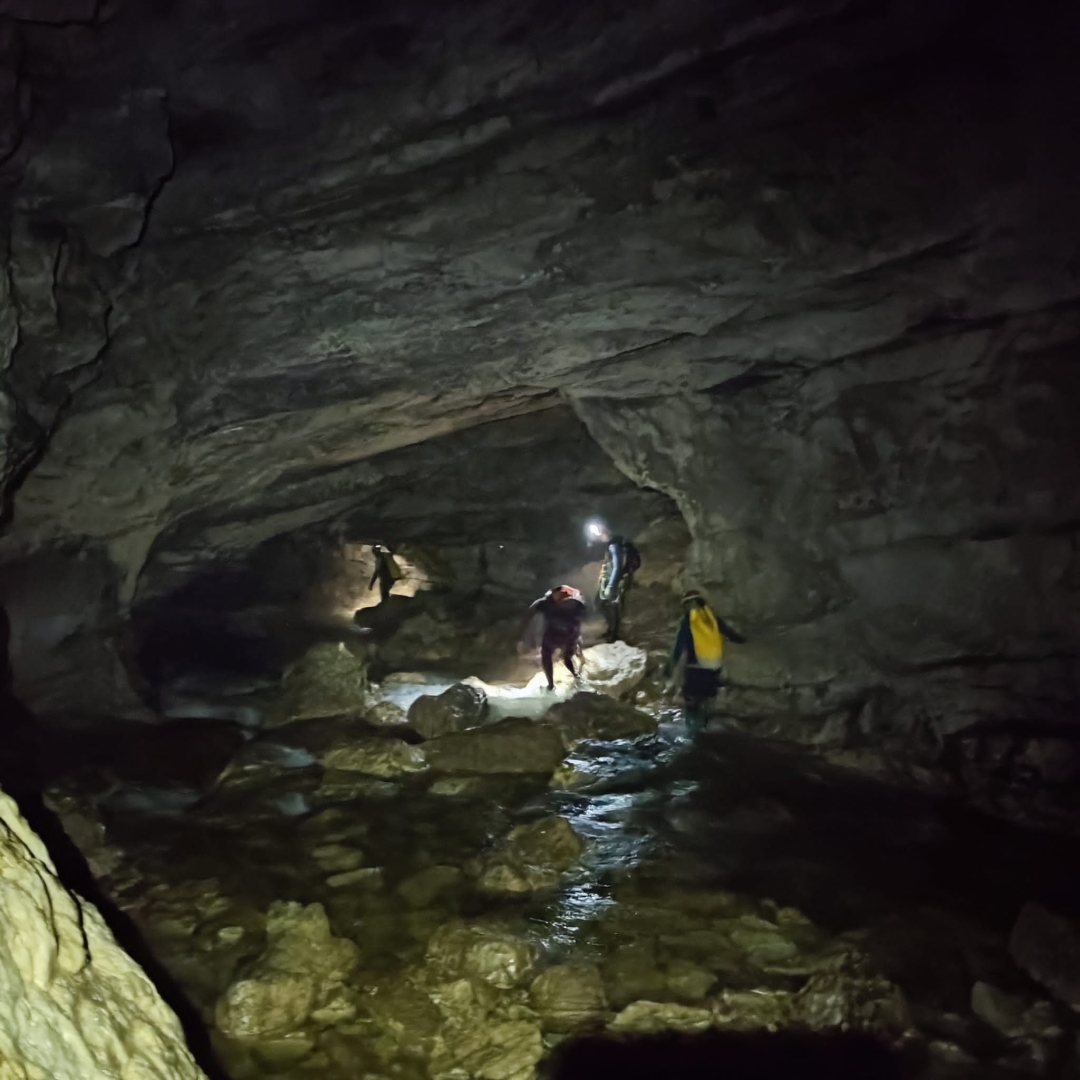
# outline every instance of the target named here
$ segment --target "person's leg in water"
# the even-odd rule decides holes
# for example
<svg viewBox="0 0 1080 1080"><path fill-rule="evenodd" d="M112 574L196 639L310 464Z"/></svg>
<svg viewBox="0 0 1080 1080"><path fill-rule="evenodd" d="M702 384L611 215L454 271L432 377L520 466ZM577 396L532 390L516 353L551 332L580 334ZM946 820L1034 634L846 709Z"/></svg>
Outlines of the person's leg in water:
<svg viewBox="0 0 1080 1080"><path fill-rule="evenodd" d="M380 571L378 581L380 592L381 603L385 603L390 597L394 581L392 576L387 568L383 567Z"/></svg>
<svg viewBox="0 0 1080 1080"><path fill-rule="evenodd" d="M573 662L574 655L576 651L576 643L567 643L563 645L562 652L563 660L564 664L569 671L572 677L576 680L578 677L578 673L575 669Z"/></svg>
<svg viewBox="0 0 1080 1080"><path fill-rule="evenodd" d="M706 728L712 703L719 685L719 673L713 670L688 665L685 672L683 689L684 707L684 715L688 732L694 738Z"/></svg>
<svg viewBox="0 0 1080 1080"><path fill-rule="evenodd" d="M557 644L549 635L545 634L542 640L541 649L541 661L543 670L547 680L547 686L548 690L554 690L553 665L553 654Z"/></svg>
<svg viewBox="0 0 1080 1080"><path fill-rule="evenodd" d="M605 604L604 613L607 625L605 640L609 643L613 643L618 640L621 617L621 595L617 595L614 599Z"/></svg>
<svg viewBox="0 0 1080 1080"><path fill-rule="evenodd" d="M620 584L613 603L613 610L610 623L610 635L609 640L613 642L619 639L621 632L621 623L626 611L627 596L633 581L632 575L627 574Z"/></svg>

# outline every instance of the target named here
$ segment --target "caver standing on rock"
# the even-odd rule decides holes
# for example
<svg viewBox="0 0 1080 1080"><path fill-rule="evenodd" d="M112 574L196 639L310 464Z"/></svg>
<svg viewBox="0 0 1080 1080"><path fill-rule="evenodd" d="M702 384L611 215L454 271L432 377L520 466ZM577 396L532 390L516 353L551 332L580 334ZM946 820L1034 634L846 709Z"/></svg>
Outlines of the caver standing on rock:
<svg viewBox="0 0 1080 1080"><path fill-rule="evenodd" d="M604 527L600 527L597 537L607 545L598 585L597 601L607 625L605 640L611 642L617 641L627 592L632 584L634 574L641 566L641 556L637 548L631 541L620 535L613 535Z"/></svg>
<svg viewBox="0 0 1080 1080"><path fill-rule="evenodd" d="M541 661L547 680L547 690L554 690L553 659L555 651L561 651L563 662L573 677L578 678L573 662L574 657L580 650L581 625L586 611L586 606L579 590L567 585L554 587L530 606L530 614L540 614L544 623L541 642Z"/></svg>
<svg viewBox="0 0 1080 1080"><path fill-rule="evenodd" d="M373 548L376 561L375 570L369 585L369 589L374 587L377 580L379 585L381 602L385 603L390 596L394 584L403 577L403 573L392 552L388 547L377 543Z"/></svg>
<svg viewBox="0 0 1080 1080"><path fill-rule="evenodd" d="M699 590L688 590L682 598L684 614L680 624L672 653L664 668L665 677L670 678L679 666L683 665L682 691L686 721L691 734L696 734L703 729L712 702L721 687L724 643L725 636L738 644L744 644L746 639L715 614Z"/></svg>

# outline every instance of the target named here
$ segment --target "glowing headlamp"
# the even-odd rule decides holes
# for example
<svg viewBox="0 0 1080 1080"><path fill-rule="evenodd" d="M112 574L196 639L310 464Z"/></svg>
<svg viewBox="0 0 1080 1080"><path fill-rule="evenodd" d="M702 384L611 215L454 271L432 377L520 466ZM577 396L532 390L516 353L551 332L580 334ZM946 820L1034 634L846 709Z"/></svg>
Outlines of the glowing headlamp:
<svg viewBox="0 0 1080 1080"><path fill-rule="evenodd" d="M586 537L591 541L601 541L608 535L608 531L604 523L598 519L593 519L586 523L585 530Z"/></svg>

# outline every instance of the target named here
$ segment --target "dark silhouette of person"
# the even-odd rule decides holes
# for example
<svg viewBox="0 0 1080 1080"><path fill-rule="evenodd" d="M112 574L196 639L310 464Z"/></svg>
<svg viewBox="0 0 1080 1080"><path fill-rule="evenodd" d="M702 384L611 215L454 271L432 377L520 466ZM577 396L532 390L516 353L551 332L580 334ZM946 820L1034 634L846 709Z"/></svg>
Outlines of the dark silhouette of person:
<svg viewBox="0 0 1080 1080"><path fill-rule="evenodd" d="M560 651L565 665L572 675L577 678L573 660L580 647L581 626L586 610L586 605L579 591L566 584L553 588L530 606L530 613L540 615L543 620L543 630L541 642L541 662L547 681L547 690L554 690L553 664L554 652Z"/></svg>

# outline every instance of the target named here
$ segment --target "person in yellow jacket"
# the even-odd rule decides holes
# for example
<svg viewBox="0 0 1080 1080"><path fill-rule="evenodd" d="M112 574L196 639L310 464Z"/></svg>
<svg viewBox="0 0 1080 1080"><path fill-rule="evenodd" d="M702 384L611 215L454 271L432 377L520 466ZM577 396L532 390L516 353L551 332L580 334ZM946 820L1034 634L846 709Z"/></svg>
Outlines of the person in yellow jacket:
<svg viewBox="0 0 1080 1080"><path fill-rule="evenodd" d="M380 602L385 603L390 596L394 584L403 577L403 573L391 550L384 545L376 544L373 549L376 561L375 570L368 587L373 589L377 580L380 591Z"/></svg>
<svg viewBox="0 0 1080 1080"><path fill-rule="evenodd" d="M682 691L688 728L693 735L702 730L707 720L709 708L721 685L724 644L725 636L738 644L744 644L746 639L715 614L699 590L688 590L682 598L684 615L680 623L673 651L664 668L664 676L670 678L679 665L683 663L683 680Z"/></svg>

